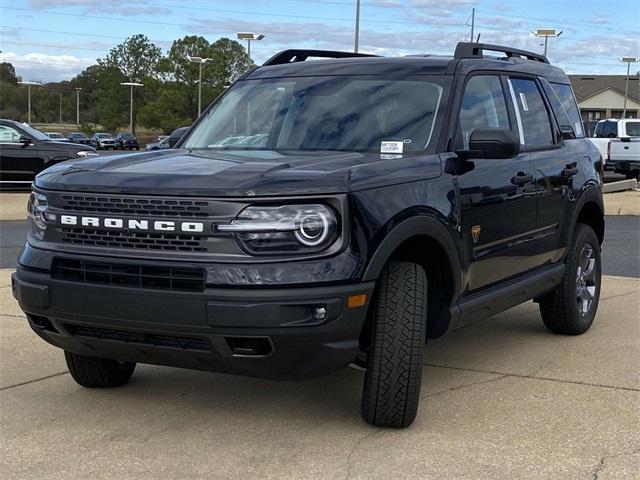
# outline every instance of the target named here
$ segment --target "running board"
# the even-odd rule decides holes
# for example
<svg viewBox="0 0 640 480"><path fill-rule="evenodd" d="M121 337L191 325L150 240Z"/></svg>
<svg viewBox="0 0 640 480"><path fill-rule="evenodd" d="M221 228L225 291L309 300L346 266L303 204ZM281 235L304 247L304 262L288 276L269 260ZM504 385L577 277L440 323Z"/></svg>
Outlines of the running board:
<svg viewBox="0 0 640 480"><path fill-rule="evenodd" d="M457 305L451 308L451 314L453 329L448 329L450 331L489 317L551 291L562 281L565 270L565 264L558 264L548 266L526 274L522 277L511 280L477 293L472 294L462 298Z"/></svg>

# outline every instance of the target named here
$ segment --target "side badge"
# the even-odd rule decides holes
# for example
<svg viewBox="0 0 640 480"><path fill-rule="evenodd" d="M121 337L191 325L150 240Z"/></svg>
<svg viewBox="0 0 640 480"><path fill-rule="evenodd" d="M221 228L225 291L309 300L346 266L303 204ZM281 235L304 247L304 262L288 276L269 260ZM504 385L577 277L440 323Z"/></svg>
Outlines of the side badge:
<svg viewBox="0 0 640 480"><path fill-rule="evenodd" d="M476 226L472 226L471 230L473 241L473 242L475 245L478 241L481 230L481 227L478 225L474 225Z"/></svg>

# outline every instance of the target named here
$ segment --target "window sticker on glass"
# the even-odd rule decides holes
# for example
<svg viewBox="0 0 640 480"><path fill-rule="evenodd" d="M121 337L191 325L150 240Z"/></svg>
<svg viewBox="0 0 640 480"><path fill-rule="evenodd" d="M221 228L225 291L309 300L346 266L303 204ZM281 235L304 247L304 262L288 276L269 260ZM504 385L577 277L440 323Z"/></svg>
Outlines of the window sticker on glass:
<svg viewBox="0 0 640 480"><path fill-rule="evenodd" d="M528 111L529 110L525 94L524 92L520 92L519 94L521 101L522 106L524 111Z"/></svg>
<svg viewBox="0 0 640 480"><path fill-rule="evenodd" d="M403 153L404 142L400 141L382 141L380 148L380 153L387 154L399 154Z"/></svg>

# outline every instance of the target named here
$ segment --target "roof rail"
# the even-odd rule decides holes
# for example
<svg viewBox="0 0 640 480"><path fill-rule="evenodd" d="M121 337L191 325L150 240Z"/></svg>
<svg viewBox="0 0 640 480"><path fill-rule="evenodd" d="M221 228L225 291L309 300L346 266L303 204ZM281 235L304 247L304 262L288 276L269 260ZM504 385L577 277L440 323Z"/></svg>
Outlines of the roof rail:
<svg viewBox="0 0 640 480"><path fill-rule="evenodd" d="M377 55L366 54L350 52L319 50L295 49L287 49L276 54L266 61L263 66L277 65L295 62L301 62L306 60L310 57L321 58L337 58L364 57L377 57Z"/></svg>
<svg viewBox="0 0 640 480"><path fill-rule="evenodd" d="M490 44L467 42L459 42L456 47L454 55L454 59L475 58L483 58L483 50L492 51L504 53L508 57L524 58L529 60L536 61L543 63L550 63L547 58L543 55L528 51L513 48Z"/></svg>

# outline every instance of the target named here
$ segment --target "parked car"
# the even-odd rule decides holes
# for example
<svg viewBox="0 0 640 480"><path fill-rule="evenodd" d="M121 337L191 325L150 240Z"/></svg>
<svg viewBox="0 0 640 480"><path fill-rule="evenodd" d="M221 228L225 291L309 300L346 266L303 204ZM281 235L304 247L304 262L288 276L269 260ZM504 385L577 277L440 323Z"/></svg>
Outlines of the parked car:
<svg viewBox="0 0 640 480"><path fill-rule="evenodd" d="M185 127L181 127L177 128L171 132L168 142L169 142L169 148L174 148L175 146L183 136L189 129L191 127L187 126L183 126Z"/></svg>
<svg viewBox="0 0 640 480"><path fill-rule="evenodd" d="M63 142L68 142L68 139L61 134L62 133L54 132L43 132L52 140Z"/></svg>
<svg viewBox="0 0 640 480"><path fill-rule="evenodd" d="M107 133L95 133L91 138L91 142L92 146L98 150L107 149L111 149L115 150L118 145L116 141L111 134Z"/></svg>
<svg viewBox="0 0 640 480"><path fill-rule="evenodd" d="M608 146L611 139L622 138L640 137L640 119L606 119L598 122L595 127L594 136L589 140L597 147L601 154L603 159L603 167L607 170L612 170L613 168L608 161Z"/></svg>
<svg viewBox="0 0 640 480"><path fill-rule="evenodd" d="M118 149L126 150L124 149L132 150L134 149L139 150L140 148L138 141L135 135L128 133L118 133L115 139L117 144Z"/></svg>
<svg viewBox="0 0 640 480"><path fill-rule="evenodd" d="M0 187L10 186L29 185L37 174L48 167L69 159L86 159L98 155L92 147L65 142L55 141L43 133L25 124L9 120L0 120Z"/></svg>
<svg viewBox="0 0 640 480"><path fill-rule="evenodd" d="M610 140L608 146L607 163L610 169L617 173L625 175L627 179L635 178L640 180L640 135L631 137L612 139ZM640 129L640 122L638 126Z"/></svg>
<svg viewBox="0 0 640 480"><path fill-rule="evenodd" d="M36 178L29 205L31 230L12 279L13 292L34 332L63 351L73 380L85 387L118 387L128 382L138 362L283 379L300 379L328 374L351 364L365 370L360 413L368 424L404 428L413 422L428 385L421 390L425 341L533 299L547 328L555 334L576 335L588 331L597 313L601 285L601 244L605 234L599 152L585 137L568 75L537 53L494 45L459 43L453 55L386 58L348 52L286 49L233 84L169 151L95 159L80 169L54 167ZM264 135L257 144L214 147L230 137Z"/></svg>
<svg viewBox="0 0 640 480"><path fill-rule="evenodd" d="M150 151L168 149L169 147L169 136L164 136L164 138L160 139L158 140L160 141L150 143L146 145L145 149L146 151Z"/></svg>
<svg viewBox="0 0 640 480"><path fill-rule="evenodd" d="M68 141L76 144L91 145L91 139L85 134L81 132L73 132L75 133L70 133L68 137Z"/></svg>

